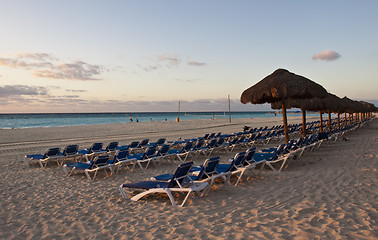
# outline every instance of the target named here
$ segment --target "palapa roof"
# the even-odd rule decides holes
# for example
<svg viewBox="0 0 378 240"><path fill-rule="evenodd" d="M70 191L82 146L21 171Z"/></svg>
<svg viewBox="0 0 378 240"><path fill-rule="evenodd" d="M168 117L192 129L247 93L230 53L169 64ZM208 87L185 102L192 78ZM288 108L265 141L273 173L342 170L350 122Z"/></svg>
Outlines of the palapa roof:
<svg viewBox="0 0 378 240"><path fill-rule="evenodd" d="M345 106L341 98L340 98L333 94L329 93L328 92L327 97L326 97L322 99L318 98L304 99L290 99L286 100L286 108L300 108L301 110L310 111L322 111L341 112L345 112L346 107ZM281 109L282 105L278 102L274 103L272 103L271 106L274 109Z"/></svg>
<svg viewBox="0 0 378 240"><path fill-rule="evenodd" d="M356 101L350 99L346 96L342 98L342 100L344 103L346 107L346 109L345 111L349 113L353 113L362 112L363 110L361 106L363 104L359 105Z"/></svg>
<svg viewBox="0 0 378 240"><path fill-rule="evenodd" d="M287 99L303 99L316 97L323 98L327 96L327 91L320 85L311 80L299 75L292 73L285 69L278 69L266 77L256 84L245 90L242 94L240 99L243 104L250 102L253 104L261 104L266 103L281 102Z"/></svg>

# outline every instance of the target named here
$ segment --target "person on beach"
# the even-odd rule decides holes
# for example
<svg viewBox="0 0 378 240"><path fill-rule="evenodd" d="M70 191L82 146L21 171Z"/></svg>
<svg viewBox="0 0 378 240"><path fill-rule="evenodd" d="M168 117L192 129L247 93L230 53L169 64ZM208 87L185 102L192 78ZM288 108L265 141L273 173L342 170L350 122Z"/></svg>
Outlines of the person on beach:
<svg viewBox="0 0 378 240"><path fill-rule="evenodd" d="M130 122L133 122L132 115L130 113Z"/></svg>

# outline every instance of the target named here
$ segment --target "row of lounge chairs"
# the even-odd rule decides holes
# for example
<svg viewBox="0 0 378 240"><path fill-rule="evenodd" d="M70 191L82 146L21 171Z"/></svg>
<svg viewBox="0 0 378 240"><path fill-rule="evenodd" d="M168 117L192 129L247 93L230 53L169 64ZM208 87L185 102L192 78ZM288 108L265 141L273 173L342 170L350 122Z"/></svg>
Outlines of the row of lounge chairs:
<svg viewBox="0 0 378 240"><path fill-rule="evenodd" d="M239 152L227 163L220 164L220 157L207 158L202 165L193 167L193 161L180 164L173 174L165 174L152 177L150 180L123 184L119 186L121 194L126 198L137 201L144 196L155 193L163 193L167 194L173 206L178 205L171 192L184 192L186 193L185 197L180 206L184 205L191 193L196 193L201 197L207 195L213 185L217 179L221 179L225 184L232 184L230 180L231 176L238 176L235 185L237 185L244 173L248 170L255 169L257 165L261 164L260 170L265 162L264 159L256 161L253 157L256 149L252 148L244 152ZM134 190L141 190L141 192L133 196Z"/></svg>
<svg viewBox="0 0 378 240"><path fill-rule="evenodd" d="M266 165L273 171L281 171L291 160L300 158L304 153L312 151L321 145L323 141L357 127L355 126L341 128L337 131L331 131L327 133L313 134L305 138L300 138L278 146L274 148L265 148L258 151L253 147L256 143L265 144L272 139L279 139L281 127L255 129L227 135L217 134L209 134L198 138L181 140L173 142L168 142L163 138L151 143L146 138L140 142L132 142L128 145L120 146L118 142L110 142L104 150L102 143L96 143L87 149L79 149L78 145L70 145L64 148L62 152L60 148L51 148L43 154L26 155L28 161L36 160L43 169L50 160L56 161L59 166L63 166L64 171L68 176L77 171L83 171L89 179L94 179L100 169L104 169L106 173L118 172L121 167L125 166L132 170L138 165L142 170L152 164L157 165L163 159L168 160L177 159L185 163L181 164L174 174L166 174L153 177L152 180L133 183L121 184L120 189L123 196L127 197L126 189L144 189L148 191L133 196L130 200L137 200L146 195L157 192L165 192L169 197L172 204L176 205L171 192L183 192L187 194L184 201L179 205L183 206L192 192L196 193L200 196L206 195L217 179L223 179L225 183L231 184L230 177L237 176L235 186L239 183L246 170L256 169L257 165L261 165L260 170ZM243 148L248 146L248 151L236 153L229 163L219 164L220 157L209 158L211 154L218 149L230 152L238 147ZM198 158L202 153L207 159L201 166L193 167L193 162L184 162L189 158ZM69 159L76 162L62 164ZM84 158L87 162L76 161ZM292 128L298 129L300 127L296 126ZM189 164L190 168L186 173Z"/></svg>
<svg viewBox="0 0 378 240"><path fill-rule="evenodd" d="M274 171L279 172L288 164L290 160L298 159L306 153L311 152L332 140L336 140L338 135L343 134L347 131L354 130L357 125L353 125L348 127L343 127L337 130L308 135L306 138L301 137L295 140L291 140L288 144L282 144L273 148L264 148L257 152L255 148L251 148L244 152L238 152L231 160L230 164L219 164L220 157L207 158L201 166L193 167L193 162L184 163L180 165L174 174L165 174L152 177L150 180L131 183L127 183L120 185L120 192L126 198L128 198L128 193L132 190L138 189L143 191L129 198L135 202L144 196L154 193L166 193L171 201L172 205L177 205L171 192L186 192L186 195L180 206L184 205L192 192L196 193L201 197L206 195L210 190L216 179L224 179L223 183L231 184L230 180L231 176L236 176L237 179L234 185L237 185L246 171L250 169L257 169L257 165L261 165L259 174L265 165ZM179 170L185 168L184 172Z"/></svg>

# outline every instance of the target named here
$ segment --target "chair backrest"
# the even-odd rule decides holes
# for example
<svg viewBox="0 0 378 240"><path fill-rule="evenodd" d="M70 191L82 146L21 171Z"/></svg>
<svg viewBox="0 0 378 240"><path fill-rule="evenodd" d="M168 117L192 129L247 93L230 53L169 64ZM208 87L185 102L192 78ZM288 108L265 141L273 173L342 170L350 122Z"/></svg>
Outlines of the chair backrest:
<svg viewBox="0 0 378 240"><path fill-rule="evenodd" d="M237 141L237 143L240 143L244 141L245 140L245 136L243 134Z"/></svg>
<svg viewBox="0 0 378 240"><path fill-rule="evenodd" d="M161 138L157 140L156 143L157 146L161 146L164 145L165 141L166 143L166 138Z"/></svg>
<svg viewBox="0 0 378 240"><path fill-rule="evenodd" d="M245 153L245 161L248 162L252 160L254 153L255 155L256 149L257 148L252 148L248 149Z"/></svg>
<svg viewBox="0 0 378 240"><path fill-rule="evenodd" d="M105 150L108 152L115 151L119 144L119 142L112 142L108 143L108 144Z"/></svg>
<svg viewBox="0 0 378 240"><path fill-rule="evenodd" d="M49 148L49 150L48 148L44 154L43 158L53 157L59 155L60 151L60 148Z"/></svg>
<svg viewBox="0 0 378 240"><path fill-rule="evenodd" d="M208 133L204 135L203 138L203 139L207 139L209 135Z"/></svg>
<svg viewBox="0 0 378 240"><path fill-rule="evenodd" d="M219 140L215 143L217 144L215 145L220 146L224 143L224 139L225 138L221 137L217 139Z"/></svg>
<svg viewBox="0 0 378 240"><path fill-rule="evenodd" d="M63 155L66 156L75 155L77 153L79 146L77 145L68 145L64 148L63 152Z"/></svg>
<svg viewBox="0 0 378 240"><path fill-rule="evenodd" d="M217 143L217 139L214 138L212 139L207 143L207 147L210 148L214 147L216 144Z"/></svg>
<svg viewBox="0 0 378 240"><path fill-rule="evenodd" d="M89 153L98 152L102 150L103 144L104 143L93 143L89 150Z"/></svg>
<svg viewBox="0 0 378 240"><path fill-rule="evenodd" d="M180 186L185 179L188 175L188 173L193 164L192 160L191 162L188 162L180 164L173 175L170 181L169 180L168 188L170 188L174 187L178 185Z"/></svg>
<svg viewBox="0 0 378 240"><path fill-rule="evenodd" d="M114 156L115 162L120 161L126 160L128 155L129 155L129 151L127 150L121 150Z"/></svg>
<svg viewBox="0 0 378 240"><path fill-rule="evenodd" d="M215 137L215 133L210 133L212 134L208 135L207 139L211 139Z"/></svg>
<svg viewBox="0 0 378 240"><path fill-rule="evenodd" d="M149 140L150 139L143 139L142 142L141 140L138 146L138 147L142 147L148 144Z"/></svg>
<svg viewBox="0 0 378 240"><path fill-rule="evenodd" d="M170 145L165 144L161 146L156 155L160 156L164 156L168 151L170 149Z"/></svg>
<svg viewBox="0 0 378 240"><path fill-rule="evenodd" d="M183 150L186 151L190 151L193 146L193 142L189 141L188 143L187 141L183 147Z"/></svg>
<svg viewBox="0 0 378 240"><path fill-rule="evenodd" d="M204 139L202 138L198 140L197 141L196 143L193 147L193 149L196 150L200 149L204 144Z"/></svg>
<svg viewBox="0 0 378 240"><path fill-rule="evenodd" d="M97 156L93 161L94 165L101 166L106 165L109 159L109 155L103 155L101 156Z"/></svg>
<svg viewBox="0 0 378 240"><path fill-rule="evenodd" d="M139 142L137 141L133 141L129 143L131 144L128 145L128 148L136 148L139 144Z"/></svg>
<svg viewBox="0 0 378 240"><path fill-rule="evenodd" d="M215 173L216 173L216 167L218 166L220 159L219 155L218 157L214 157L206 159L206 160L203 165L204 171L204 172L203 176L207 176L208 177Z"/></svg>
<svg viewBox="0 0 378 240"><path fill-rule="evenodd" d="M240 166L244 165L245 159L245 152L241 152L237 153L234 157L234 166Z"/></svg>
<svg viewBox="0 0 378 240"><path fill-rule="evenodd" d="M146 149L145 152L145 158L149 158L155 156L156 150L156 148L154 147L150 147Z"/></svg>
<svg viewBox="0 0 378 240"><path fill-rule="evenodd" d="M230 163L228 168L224 171L227 172L229 172L235 170L236 168L236 166L240 166L241 164L245 164L244 163L243 159L246 159L244 158L245 152L240 152L236 154L232 159L231 163Z"/></svg>

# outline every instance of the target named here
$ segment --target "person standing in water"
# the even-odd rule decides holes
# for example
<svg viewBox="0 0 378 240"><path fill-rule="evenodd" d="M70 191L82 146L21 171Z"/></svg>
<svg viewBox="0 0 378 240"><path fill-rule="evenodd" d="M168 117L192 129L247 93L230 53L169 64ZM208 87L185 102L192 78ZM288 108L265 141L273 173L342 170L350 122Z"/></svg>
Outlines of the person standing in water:
<svg viewBox="0 0 378 240"><path fill-rule="evenodd" d="M130 113L130 122L133 122L132 115Z"/></svg>

